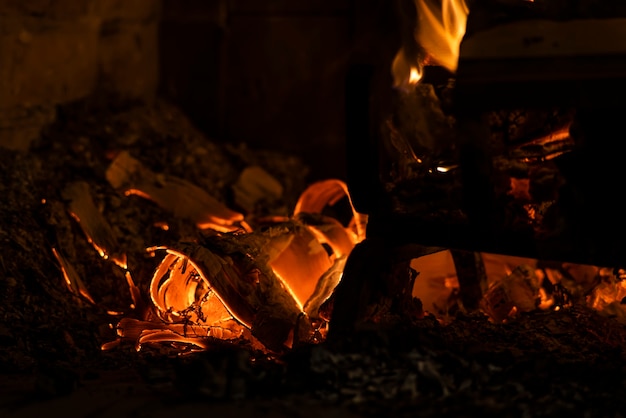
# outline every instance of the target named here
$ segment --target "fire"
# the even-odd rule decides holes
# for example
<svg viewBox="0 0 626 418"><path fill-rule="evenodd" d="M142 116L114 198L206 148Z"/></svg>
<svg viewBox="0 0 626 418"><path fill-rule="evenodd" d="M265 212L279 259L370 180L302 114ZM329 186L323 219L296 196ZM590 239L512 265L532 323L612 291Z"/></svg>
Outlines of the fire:
<svg viewBox="0 0 626 418"><path fill-rule="evenodd" d="M431 0L415 0L418 18L417 29L415 33L415 41L422 46L434 61L453 72L457 70L460 44L465 33L467 18L469 10L464 0L446 0L435 2Z"/></svg>
<svg viewBox="0 0 626 418"><path fill-rule="evenodd" d="M626 308L622 302L626 296L626 285L624 271L590 265L542 261L537 259L482 252L480 256L485 269L485 290L480 303L481 310L493 322L505 322L523 312L557 310L569 307L575 304L585 305L596 310L605 315L615 317L622 323L626 322ZM443 250L428 255L413 259L410 266L420 274L413 287L413 295L421 299L425 310L434 315L442 322L447 323L451 318L450 312L455 311L461 289L459 283L453 255L449 250Z"/></svg>
<svg viewBox="0 0 626 418"><path fill-rule="evenodd" d="M263 228L255 231L229 210L203 194L199 208L191 219L211 219L210 228L216 231L201 242L182 242L176 247L166 246L147 248L150 253L165 253L154 273L146 296L137 288L128 270L126 277L133 303L131 307L135 317L123 317L116 325L117 339L103 345L102 349L110 349L125 341L133 342L138 351L147 345L159 344L170 346L179 354L207 349L213 339L246 341L256 348L269 352L282 352L300 340L320 341L324 338L329 318L324 317L323 303L331 296L341 277L346 260L353 247L364 238L367 216L357 212L352 204L346 183L331 179L314 183L301 194L291 217L274 216L260 220ZM352 220L346 225L322 213L325 208L334 205L345 197L352 208ZM140 163L126 156L113 162L109 178L116 186L130 164L136 171ZM154 190L149 181L142 183L143 193L132 193L168 208L162 199L149 194ZM70 266L62 268L68 285L76 293L84 293L80 278L72 279L68 272ZM238 224L247 227L225 232L222 226ZM140 169L150 179L154 175L145 168ZM196 190L194 185L186 185L185 192ZM120 192L128 197L128 188L120 187ZM171 189L179 197L183 189ZM207 226L197 222L197 227L204 230ZM162 196L171 191L157 190Z"/></svg>
<svg viewBox="0 0 626 418"><path fill-rule="evenodd" d="M253 347L270 354L284 352L297 343L324 341L329 324L333 291L341 280L346 261L355 246L364 239L368 218L354 209L346 183L331 179L314 183L303 192L289 217L272 216L261 222L263 228L254 229L248 227L222 233L221 226L247 225L239 215L203 196L199 212L183 212L192 219L211 219L214 231L199 241L149 248L148 252L164 254L145 293L134 282L127 266L123 266L132 303L129 312L108 311L115 317L123 316L114 326L118 338L102 345L104 351L129 341L138 350L154 345L168 347L178 354L210 349L216 340L245 341ZM626 297L626 273L600 267L565 263L542 264L539 260L480 252L487 280L479 308L493 321L504 322L520 313L538 310L559 310L576 301L626 322L626 311L620 302ZM452 317L461 289L452 254L447 249L411 261L411 267L420 274L414 285L413 296L421 300L425 310L444 323ZM113 235L93 209L93 202L75 191L84 190L84 185L73 185L68 189L69 215L81 224L89 242L102 242L107 254L118 254ZM67 286L73 293L96 306L80 276L59 250L52 248ZM345 198L352 208L352 217L347 226L323 213L326 207L334 205ZM92 246L105 258L121 266L111 257L104 257L98 246ZM563 139L557 133L547 141ZM159 202L146 192L144 198ZM119 188L122 195L129 189ZM196 188L185 186L186 192ZM205 226L196 221L197 228Z"/></svg>
<svg viewBox="0 0 626 418"><path fill-rule="evenodd" d="M407 51L415 49L410 46L403 46L396 55L392 64L392 72L394 76L394 87L405 87L417 84L422 77L421 68L427 63L434 63L442 66L453 72L457 70L460 44L465 33L469 9L464 0L444 0L440 2L431 0L414 0L417 18L416 27L413 34L415 43L426 53L425 57L410 56Z"/></svg>
<svg viewBox="0 0 626 418"><path fill-rule="evenodd" d="M392 64L392 73L394 77L394 87L399 88L407 89L408 87L416 85L422 79L421 63L415 62L411 63L410 61L417 61L416 59L410 60L406 55L404 48L401 48L396 55ZM419 64L421 68L417 68Z"/></svg>
<svg viewBox="0 0 626 418"><path fill-rule="evenodd" d="M163 255L146 291L135 284L116 232L99 209L87 182L71 183L63 192L66 214L80 226L88 243L103 258L123 269L132 302L127 313L114 309L104 309L113 316L124 316L114 327L118 338L103 345L101 349L111 349L124 342L132 342L138 351L147 345L168 346L179 354L207 349L214 340L242 340L261 350L272 353L283 352L296 342L324 340L329 317L324 303L331 297L342 276L346 260L355 245L365 238L367 216L355 211L346 183L336 179L314 182L302 193L290 216L272 216L255 220L258 229L251 228L241 213L231 210L198 186L183 179L154 172L126 152L119 152L106 170L106 180L123 196L147 199L178 218L191 220L202 234L192 241L148 248L150 255ZM282 186L259 168L253 168L236 186L239 203L267 192L277 196L282 193ZM99 305L89 293L80 275L59 248L52 250L68 289L77 296L94 305ZM346 225L323 213L326 209L345 199L353 212ZM168 223L152 222L154 226L167 231Z"/></svg>

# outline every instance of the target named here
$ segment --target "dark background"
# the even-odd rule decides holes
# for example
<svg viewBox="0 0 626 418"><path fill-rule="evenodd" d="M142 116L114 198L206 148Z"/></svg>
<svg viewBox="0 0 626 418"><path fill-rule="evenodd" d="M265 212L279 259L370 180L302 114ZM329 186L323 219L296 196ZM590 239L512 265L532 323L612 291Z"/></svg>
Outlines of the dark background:
<svg viewBox="0 0 626 418"><path fill-rule="evenodd" d="M267 147L302 156L311 167L313 177L345 177L345 90L348 67L367 61L380 60L380 65L391 66L392 49L381 51L382 36L381 21L388 21L394 2L342 0L319 0L297 1L280 0L260 1L249 0L191 1L164 0L160 30L160 93L180 105L197 125L211 136L235 143L243 142L254 148Z"/></svg>
<svg viewBox="0 0 626 418"><path fill-rule="evenodd" d="M397 46L388 47L383 38L398 30L387 20L397 1L369 0L88 0L78 2L72 0L0 0L0 146L24 151L39 137L42 130L56 119L58 106L88 97L109 95L150 101L157 97L166 98L182 109L212 140L282 151L300 156L311 169L312 178L345 176L346 149L345 92L348 69L361 61L374 62L387 72Z"/></svg>

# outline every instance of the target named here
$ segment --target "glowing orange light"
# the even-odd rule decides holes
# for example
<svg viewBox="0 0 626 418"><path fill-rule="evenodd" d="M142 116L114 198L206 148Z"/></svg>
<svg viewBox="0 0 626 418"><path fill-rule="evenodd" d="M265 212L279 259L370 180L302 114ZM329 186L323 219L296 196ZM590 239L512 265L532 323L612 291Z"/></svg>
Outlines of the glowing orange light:
<svg viewBox="0 0 626 418"><path fill-rule="evenodd" d="M410 69L409 80L409 84L417 84L422 77L422 75L416 67L411 67Z"/></svg>
<svg viewBox="0 0 626 418"><path fill-rule="evenodd" d="M426 56L407 56L407 48L402 47L395 56L392 65L392 73L394 77L394 87L407 88L416 84L421 80L423 74L421 70L426 61L440 65L453 72L457 70L460 44L465 33L469 10L464 0L445 0L441 1L425 0L414 0L417 14L417 22L414 34L414 40L421 49L426 52Z"/></svg>
<svg viewBox="0 0 626 418"><path fill-rule="evenodd" d="M465 33L467 18L469 10L464 0L443 0L442 2L429 0L416 0L415 3L417 11L418 21L415 37L416 42L423 47L433 60L453 72L457 70L460 43Z"/></svg>

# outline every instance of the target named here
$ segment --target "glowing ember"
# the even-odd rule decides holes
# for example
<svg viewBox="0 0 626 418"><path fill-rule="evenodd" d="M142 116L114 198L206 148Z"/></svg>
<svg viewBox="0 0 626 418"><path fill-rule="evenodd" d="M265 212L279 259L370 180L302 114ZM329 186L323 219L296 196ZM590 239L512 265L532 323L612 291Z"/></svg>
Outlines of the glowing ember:
<svg viewBox="0 0 626 418"><path fill-rule="evenodd" d="M482 252L480 256L484 265L487 282L487 288L481 301L481 310L494 322L504 322L522 312L529 312L535 310L552 310L557 311L564 307L568 307L574 302L584 304L605 314L626 321L626 308L621 302L626 296L626 282L623 274L612 269L579 264L541 261L537 259ZM444 323L449 321L449 312L458 309L460 287L452 254L448 249L413 259L410 266L419 273L413 289L413 295L423 301L424 309L435 316Z"/></svg>
<svg viewBox="0 0 626 418"><path fill-rule="evenodd" d="M63 191L63 197L69 201L69 213L79 224L85 235L88 241L100 255L105 259L110 259L123 269L127 269L127 259L126 254L121 253L119 250L118 238L113 230L98 209L92 198L89 186L86 182L81 181L69 184Z"/></svg>
<svg viewBox="0 0 626 418"><path fill-rule="evenodd" d="M59 252L56 248L52 248L53 254L59 263L66 284L69 290L76 295L81 297L93 304L97 304L96 303L90 294L79 275L72 266Z"/></svg>
<svg viewBox="0 0 626 418"><path fill-rule="evenodd" d="M167 345L182 353L209 348L213 339L245 340L254 347L271 352L281 352L291 347L295 339L317 342L323 340L329 318L322 313L322 306L332 294L341 277L346 258L356 243L364 239L367 217L353 210L353 218L349 225L343 225L336 220L321 214L325 208L334 205L343 198L350 199L346 184L338 180L327 180L312 184L300 197L292 218L274 217L262 231L241 231L210 236L203 242L181 243L178 248L162 247L149 248L150 252L164 251L165 255L154 273L149 289L150 304L134 283L128 271L126 275L137 318L123 318L116 326L118 339L103 345L103 349L114 348L124 341L132 342L138 350L149 344Z"/></svg>
<svg viewBox="0 0 626 418"><path fill-rule="evenodd" d="M177 248L155 246L147 251L165 253L150 282L148 295L144 295L127 270L126 277L135 316L122 318L116 325L117 339L103 345L102 349L112 349L126 340L138 350L150 345L166 346L180 354L209 349L216 339L245 341L253 347L271 353L281 353L297 342L322 342L326 337L331 308L327 304L341 279L347 258L356 244L364 239L367 217L352 208L352 218L347 226L322 212L344 198L352 205L347 185L341 181L331 179L314 183L302 193L290 218L280 217L267 218L261 231L249 229L207 236L204 242L180 243ZM599 267L556 262L552 267L539 267L539 260L485 253L480 253L488 281L480 308L493 320L501 322L520 312L562 308L568 302L553 292L561 287L568 295L608 314L626 316L619 302L626 296L626 286L621 277ZM460 285L450 251L441 251L412 260L411 267L419 273L412 295L423 300L424 308L444 323L458 301ZM68 190L73 215L86 232L94 228L90 225L82 225L86 219L96 219L89 201L82 196L85 187L71 186ZM74 269L57 250L53 249L69 289L92 304L96 303ZM513 195L527 196L528 183L520 180L511 183ZM545 144L566 140L561 131L535 142ZM217 229L236 219L231 217L226 221L211 223ZM218 213L230 213L215 206Z"/></svg>
<svg viewBox="0 0 626 418"><path fill-rule="evenodd" d="M332 261L325 249L315 236L305 227L294 225L290 228L275 228L280 231L270 241L269 246L278 246L269 261L269 265L294 297L300 309L313 292L319 279L332 265Z"/></svg>
<svg viewBox="0 0 626 418"><path fill-rule="evenodd" d="M179 180L165 180L165 191L154 185L155 175L128 156L115 160L107 176L124 195L138 193L182 215L195 219L197 228L212 228L213 232L194 242L183 242L176 245L148 248L150 252L164 254L154 272L147 295L135 284L128 269L125 274L132 301L133 317L124 317L115 324L117 339L103 345L102 349L111 349L125 342L133 344L137 350L153 345L168 347L178 354L209 349L217 339L243 342L268 353L281 353L302 342L319 343L327 334L335 289L341 280L346 261L355 246L364 239L368 218L354 209L346 183L333 179L314 183L302 193L290 217L279 216L265 218L259 231L249 227L241 215L226 208L200 190ZM626 316L620 302L626 295L623 276L604 268L566 263L541 264L538 260L479 252L488 279L480 307L493 321L503 322L520 312L564 308L573 299L609 314ZM460 283L450 251L444 250L412 260L411 267L420 274L413 287L413 296L422 300L425 309L444 323L459 301ZM66 189L71 214L81 225L86 237L103 256L113 253L116 246L111 234L102 234L104 222L83 185L75 184ZM96 303L72 266L57 249L53 249L68 287L72 292L91 303ZM351 205L352 217L346 225L327 215L325 210L343 200ZM190 203L191 208L177 209L166 202L170 197L187 195L183 202L189 202L197 191L200 203ZM511 182L511 193L521 198L528 197L528 183L522 180ZM567 139L561 131L535 142L541 145L559 143ZM264 183L245 181L240 186L261 190ZM455 166L435 166L437 171L446 172ZM120 316L118 311L109 311L112 316Z"/></svg>

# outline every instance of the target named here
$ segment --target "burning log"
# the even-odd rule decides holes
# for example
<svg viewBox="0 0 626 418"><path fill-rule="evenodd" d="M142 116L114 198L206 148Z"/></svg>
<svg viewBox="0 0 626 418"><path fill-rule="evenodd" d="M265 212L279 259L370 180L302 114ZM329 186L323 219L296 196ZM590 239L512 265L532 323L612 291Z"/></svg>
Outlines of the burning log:
<svg viewBox="0 0 626 418"><path fill-rule="evenodd" d="M234 319L252 331L252 335L272 351L281 352L291 345L290 336L300 311L294 298L266 264L252 256L263 247L253 247L241 240L224 238L219 241L206 242L202 245L194 244L182 244L179 250L168 249L168 254L156 272L151 287L151 297L163 319L171 322L178 317L193 324L210 321L208 325ZM221 302L224 308L218 307Z"/></svg>
<svg viewBox="0 0 626 418"><path fill-rule="evenodd" d="M110 349L124 341L132 341L139 349L142 345L155 343L183 345L204 349L216 338L241 339L263 350L279 354L295 344L305 342L320 342L325 338L326 326L330 316L321 306L330 299L341 277L345 260L362 233L366 219L353 210L353 217L348 226L320 213L326 206L335 204L341 197L350 197L342 181L330 180L313 184L302 194L291 219L278 217L261 219L263 227L250 233L236 232L207 236L196 242L182 242L174 246L153 248L149 251L165 250L165 255L154 273L150 286L151 308L141 310L139 319L125 319L118 323L118 340L103 345L103 349ZM127 279L135 306L144 305L139 291L127 272Z"/></svg>
<svg viewBox="0 0 626 418"><path fill-rule="evenodd" d="M283 282L295 299L300 308L312 294L318 280L332 265L332 261L326 250L310 229L298 222L283 222L266 229L262 234L270 239L260 244L261 252L268 260L268 264L274 272Z"/></svg>

